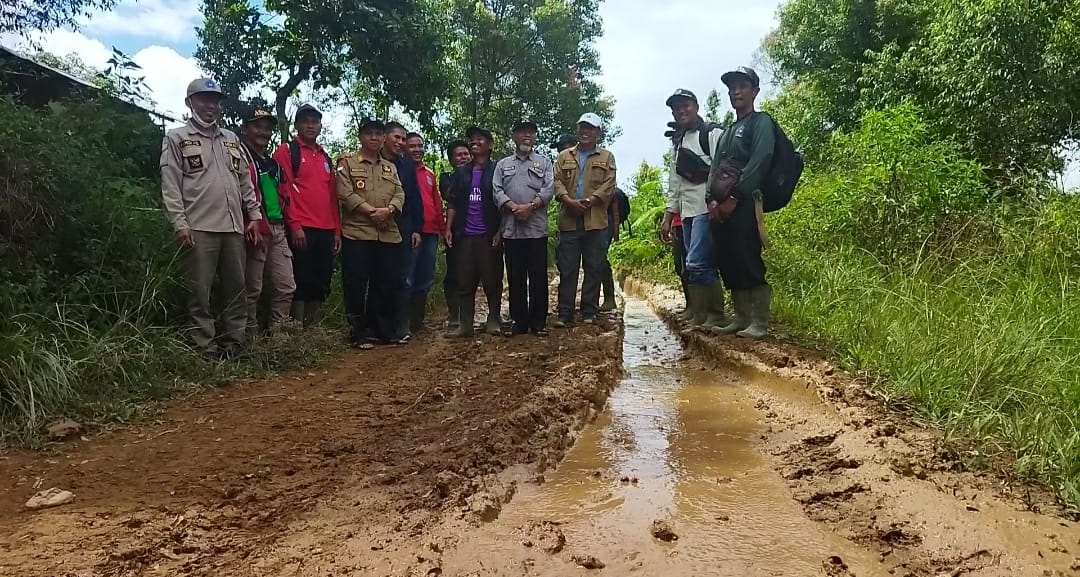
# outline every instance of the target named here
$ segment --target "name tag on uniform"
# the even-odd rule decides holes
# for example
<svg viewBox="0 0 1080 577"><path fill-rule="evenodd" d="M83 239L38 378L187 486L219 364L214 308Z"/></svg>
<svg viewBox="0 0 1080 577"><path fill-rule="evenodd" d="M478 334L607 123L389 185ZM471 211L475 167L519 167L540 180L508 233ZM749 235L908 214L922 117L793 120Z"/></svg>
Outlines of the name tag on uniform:
<svg viewBox="0 0 1080 577"><path fill-rule="evenodd" d="M542 167L540 167L539 163L534 163L528 170L529 172L538 177L543 177L543 171Z"/></svg>
<svg viewBox="0 0 1080 577"><path fill-rule="evenodd" d="M237 144L230 141L225 141L223 144L225 148L235 149L237 150L240 148Z"/></svg>
<svg viewBox="0 0 1080 577"><path fill-rule="evenodd" d="M514 175L516 172L516 166L512 164L505 164L503 168L504 175Z"/></svg>

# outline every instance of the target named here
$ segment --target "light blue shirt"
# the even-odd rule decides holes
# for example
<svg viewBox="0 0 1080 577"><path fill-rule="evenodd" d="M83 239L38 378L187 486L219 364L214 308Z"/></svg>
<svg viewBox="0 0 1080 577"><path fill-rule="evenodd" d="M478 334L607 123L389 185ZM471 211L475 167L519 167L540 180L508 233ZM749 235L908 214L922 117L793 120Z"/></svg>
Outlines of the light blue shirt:
<svg viewBox="0 0 1080 577"><path fill-rule="evenodd" d="M576 198L580 199L584 198L585 182L585 176L586 176L584 168L587 160L595 151L595 149L587 151L584 151L579 149L577 154L578 158L579 171L578 175L576 191Z"/></svg>

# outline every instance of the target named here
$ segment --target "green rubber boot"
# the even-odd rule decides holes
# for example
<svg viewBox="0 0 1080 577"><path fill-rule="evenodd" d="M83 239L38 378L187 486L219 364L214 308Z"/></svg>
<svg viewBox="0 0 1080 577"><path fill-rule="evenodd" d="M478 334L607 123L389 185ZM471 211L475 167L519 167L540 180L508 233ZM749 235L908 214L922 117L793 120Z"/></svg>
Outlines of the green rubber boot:
<svg viewBox="0 0 1080 577"><path fill-rule="evenodd" d="M720 282L716 282L708 286L708 290L710 297L706 312L706 320L701 326L703 329L711 331L726 326L727 322L724 305L725 297L723 284Z"/></svg>
<svg viewBox="0 0 1080 577"><path fill-rule="evenodd" d="M690 284L688 290L691 299L688 307L691 317L688 321L688 325L695 327L703 325L707 320L709 300L709 293L710 287L696 284Z"/></svg>
<svg viewBox="0 0 1080 577"><path fill-rule="evenodd" d="M683 280L682 283L682 291L684 295L685 304L685 308L677 314L677 319L681 321L689 321L693 316L693 312L691 308L691 298L688 286Z"/></svg>
<svg viewBox="0 0 1080 577"><path fill-rule="evenodd" d="M750 316L752 303L752 295L751 291L742 290L740 291L732 291L732 298L735 315L734 320L725 326L716 328L711 331L715 334L722 335L727 335L734 334L746 329L750 326L751 322Z"/></svg>
<svg viewBox="0 0 1080 577"><path fill-rule="evenodd" d="M738 332L737 336L746 338L757 339L764 338L767 334L771 300L771 287L768 285L763 285L752 290L751 323L746 329Z"/></svg>

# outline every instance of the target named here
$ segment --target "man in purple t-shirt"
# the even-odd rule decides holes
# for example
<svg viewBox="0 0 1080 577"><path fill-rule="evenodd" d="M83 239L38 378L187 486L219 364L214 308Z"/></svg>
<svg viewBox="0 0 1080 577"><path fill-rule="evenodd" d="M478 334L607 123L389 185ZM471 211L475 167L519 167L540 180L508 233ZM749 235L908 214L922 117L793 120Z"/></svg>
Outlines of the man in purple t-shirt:
<svg viewBox="0 0 1080 577"><path fill-rule="evenodd" d="M492 182L495 164L490 159L493 138L491 132L479 127L472 127L465 133L472 157L472 162L456 169L451 177L447 215L446 243L456 251L458 262L458 281L460 289L460 326L452 334L456 336L471 336L474 332L476 289L482 284L488 305L488 314L485 329L489 334L497 335L502 334L500 310L503 285L501 221L499 210L494 201Z"/></svg>

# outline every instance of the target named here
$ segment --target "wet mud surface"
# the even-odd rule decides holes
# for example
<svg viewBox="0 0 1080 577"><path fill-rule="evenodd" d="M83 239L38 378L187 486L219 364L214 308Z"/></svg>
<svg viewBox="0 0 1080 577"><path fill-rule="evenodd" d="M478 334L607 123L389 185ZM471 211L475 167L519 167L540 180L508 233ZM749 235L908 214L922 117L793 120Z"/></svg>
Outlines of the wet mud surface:
<svg viewBox="0 0 1080 577"><path fill-rule="evenodd" d="M968 471L931 430L887 410L859 381L834 369L815 353L773 340L757 342L686 332L669 320L680 299L673 291L631 282L622 321L612 317L599 326L552 332L551 338L449 340L429 335L406 347L345 354L317 371L238 385L179 402L157 422L56 445L50 454L0 453L0 575L87 577L160 575L269 576L568 576L573 575L911 577L1080 575L1080 529L1043 492ZM75 492L75 503L31 512L22 504L38 490L55 486Z"/></svg>
<svg viewBox="0 0 1080 577"><path fill-rule="evenodd" d="M468 340L452 340L431 332L407 346L348 353L317 370L260 382L238 384L181 401L152 423L56 445L47 453L0 452L0 575L21 577L173 575L426 575L455 537L441 530L444 518L468 525L495 517L514 489L491 476L516 463L556 463L572 442L571 433L597 412L620 375L621 324L613 317L599 326L552 332L550 338L481 336ZM36 491L56 486L76 493L73 504L32 512L23 505Z"/></svg>

